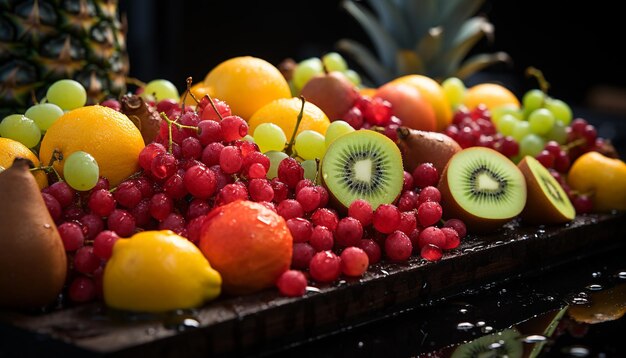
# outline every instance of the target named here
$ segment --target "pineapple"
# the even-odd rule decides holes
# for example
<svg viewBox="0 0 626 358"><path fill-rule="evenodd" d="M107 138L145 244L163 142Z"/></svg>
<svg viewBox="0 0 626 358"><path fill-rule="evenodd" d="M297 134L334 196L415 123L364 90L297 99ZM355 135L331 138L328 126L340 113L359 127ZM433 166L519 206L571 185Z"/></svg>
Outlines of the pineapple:
<svg viewBox="0 0 626 358"><path fill-rule="evenodd" d="M0 115L15 113L23 113L33 100L43 98L49 85L59 79L72 78L82 83L87 90L90 103L98 102L108 95L118 95L124 91L128 69L125 39L125 29L118 17L116 0L0 0Z"/></svg>
<svg viewBox="0 0 626 358"><path fill-rule="evenodd" d="M351 0L347 0L342 3L343 8L357 20L365 30L375 46L378 58L365 46L353 40L343 39L336 44L339 50L352 56L370 78L374 85L381 85L395 78L409 74L422 74L439 80L454 76L464 79L475 72L495 63L509 61L509 56L505 53L481 54L465 59L474 45L485 36L491 37L494 31L493 26L484 16L473 16L482 6L485 0L368 0L370 7L376 13L377 17L365 7Z"/></svg>

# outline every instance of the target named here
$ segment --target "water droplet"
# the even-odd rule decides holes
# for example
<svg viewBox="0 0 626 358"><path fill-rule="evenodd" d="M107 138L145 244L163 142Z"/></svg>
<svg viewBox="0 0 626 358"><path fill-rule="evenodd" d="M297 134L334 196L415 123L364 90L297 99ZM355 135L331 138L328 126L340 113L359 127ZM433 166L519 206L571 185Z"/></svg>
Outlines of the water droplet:
<svg viewBox="0 0 626 358"><path fill-rule="evenodd" d="M499 342L495 342L493 343L489 344L487 348L491 350L496 350L502 347L504 345Z"/></svg>
<svg viewBox="0 0 626 358"><path fill-rule="evenodd" d="M522 341L525 343L529 343L531 344L543 342L547 340L548 339L544 336L540 335L530 335L528 336L523 338Z"/></svg>
<svg viewBox="0 0 626 358"><path fill-rule="evenodd" d="M360 348L363 348L364 344L362 341L359 341L357 345L359 349Z"/></svg>
<svg viewBox="0 0 626 358"><path fill-rule="evenodd" d="M458 311L462 314L466 314L468 311L467 309L463 308Z"/></svg>
<svg viewBox="0 0 626 358"><path fill-rule="evenodd" d="M471 329L474 328L474 324L473 324L469 322L462 322L456 325L458 330L466 331Z"/></svg>
<svg viewBox="0 0 626 358"><path fill-rule="evenodd" d="M539 234L544 234L546 231L544 229L540 229L536 232Z"/></svg>
<svg viewBox="0 0 626 358"><path fill-rule="evenodd" d="M597 284L592 284L586 287L586 289L590 291L599 291L603 289L603 287L601 285Z"/></svg>
<svg viewBox="0 0 626 358"><path fill-rule="evenodd" d="M307 286L306 289L307 292L313 292L317 293L321 292L319 288L310 286Z"/></svg>
<svg viewBox="0 0 626 358"><path fill-rule="evenodd" d="M588 348L581 346L571 346L573 347L566 348L564 349L565 353L566 353L573 357L580 357L580 358L588 356L590 352Z"/></svg>
<svg viewBox="0 0 626 358"><path fill-rule="evenodd" d="M385 276L389 276L389 272L385 270L382 270L381 268L380 272Z"/></svg>
<svg viewBox="0 0 626 358"><path fill-rule="evenodd" d="M165 324L165 328L169 329L173 329L180 332L186 331L191 329L195 329L200 327L200 323L197 319L191 318L185 318L181 320L177 319L172 321Z"/></svg>
<svg viewBox="0 0 626 358"><path fill-rule="evenodd" d="M584 305L589 303L590 302L587 293L583 292L578 293L570 296L566 299L572 304L577 305Z"/></svg>
<svg viewBox="0 0 626 358"><path fill-rule="evenodd" d="M602 273L600 272L593 272L592 275L593 278L598 278L602 276Z"/></svg>
<svg viewBox="0 0 626 358"><path fill-rule="evenodd" d="M626 279L626 271L621 271L623 272L619 272L617 276L621 279Z"/></svg>
<svg viewBox="0 0 626 358"><path fill-rule="evenodd" d="M485 326L481 328L481 332L486 333L491 333L493 331L493 327L489 326Z"/></svg>
<svg viewBox="0 0 626 358"><path fill-rule="evenodd" d="M479 321L477 322L476 323L476 327L481 327L485 326L486 322L484 321Z"/></svg>
<svg viewBox="0 0 626 358"><path fill-rule="evenodd" d="M547 296L544 298L548 301L553 301L556 299L552 296Z"/></svg>
<svg viewBox="0 0 626 358"><path fill-rule="evenodd" d="M44 228L49 229L51 228L51 225L47 223L43 225Z"/></svg>

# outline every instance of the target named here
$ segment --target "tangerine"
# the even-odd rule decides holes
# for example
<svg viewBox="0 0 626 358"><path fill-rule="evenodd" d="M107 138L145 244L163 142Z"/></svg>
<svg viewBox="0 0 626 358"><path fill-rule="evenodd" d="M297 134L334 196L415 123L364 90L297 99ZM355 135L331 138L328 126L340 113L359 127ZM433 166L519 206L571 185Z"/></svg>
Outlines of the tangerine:
<svg viewBox="0 0 626 358"><path fill-rule="evenodd" d="M281 127L287 137L287 141L290 141L302 106L301 99L295 97L291 98L285 98L277 99L267 104L254 113L248 122L250 128L248 132L253 133L257 126L263 123L273 123ZM306 102L304 106L304 110L302 119L296 134L298 134L304 130L313 130L323 135L325 135L327 129L330 123L329 119L319 107L312 103Z"/></svg>
<svg viewBox="0 0 626 358"><path fill-rule="evenodd" d="M452 122L452 110L449 102L441 85L434 80L426 76L413 74L400 77L392 81L392 83L403 83L415 87L426 100L433 108L436 117L437 125L436 127L437 131L443 131Z"/></svg>
<svg viewBox="0 0 626 358"><path fill-rule="evenodd" d="M519 109L520 107L520 103L516 96L509 90L505 87L501 85L493 83L481 83L470 88L466 91L463 104L471 110L480 104L484 104L488 109L492 110L499 107L510 106Z"/></svg>
<svg viewBox="0 0 626 358"><path fill-rule="evenodd" d="M288 98L292 96L288 83L277 68L263 59L249 56L231 58L221 63L209 72L204 81L205 85L210 88L213 97L217 97L229 104L233 114L238 115L247 120L251 117L253 113L266 104L278 98Z"/></svg>
<svg viewBox="0 0 626 358"><path fill-rule="evenodd" d="M6 169L12 166L14 159L18 157L27 159L32 162L36 168L40 165L39 159L37 157L31 150L21 143L12 139L0 137L0 167ZM47 174L42 170L37 170L39 171L32 172L40 189L42 189L48 186Z"/></svg>
<svg viewBox="0 0 626 358"><path fill-rule="evenodd" d="M44 164L49 162L55 150L62 154L63 160L55 161L53 167L63 176L64 159L74 152L79 150L91 154L99 164L100 175L107 178L112 186L116 186L139 169L138 160L139 154L145 145L141 133L127 116L108 107L96 105L77 108L66 113L53 123L47 131L42 140L40 148L40 159Z"/></svg>
<svg viewBox="0 0 626 358"><path fill-rule="evenodd" d="M283 218L260 203L239 200L214 209L207 217L207 222L203 225L199 245L200 249L211 264L222 275L224 291L231 294L243 294L250 293L273 286L282 273L289 269L292 256L292 236Z"/></svg>

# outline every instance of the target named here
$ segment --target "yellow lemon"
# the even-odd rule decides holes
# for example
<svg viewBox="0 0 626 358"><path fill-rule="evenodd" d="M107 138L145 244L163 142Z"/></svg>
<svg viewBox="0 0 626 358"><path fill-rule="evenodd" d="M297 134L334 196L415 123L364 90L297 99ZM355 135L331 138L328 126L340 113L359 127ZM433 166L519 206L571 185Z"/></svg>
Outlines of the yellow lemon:
<svg viewBox="0 0 626 358"><path fill-rule="evenodd" d="M36 155L31 150L21 143L12 139L0 137L0 167L6 169L12 166L13 162L16 157L24 158L32 161L36 168L40 163ZM47 176L43 170L32 172L40 189L42 189L48 186Z"/></svg>
<svg viewBox="0 0 626 358"><path fill-rule="evenodd" d="M146 312L159 312L196 307L201 305L206 301L216 298L220 293L222 280L220 274L212 268L202 253L193 243L169 230L162 231L147 231L136 234L129 239L121 239L115 244L112 255L106 266L103 281L104 300L107 305L117 309Z"/></svg>
<svg viewBox="0 0 626 358"><path fill-rule="evenodd" d="M230 59L221 63L208 73L204 81L205 86L211 88L207 91L217 98L224 101L231 107L232 113L248 120L253 113L266 104L276 99L292 97L288 83L278 69L268 62L259 58L245 56Z"/></svg>
<svg viewBox="0 0 626 358"><path fill-rule="evenodd" d="M253 133L257 126L263 123L273 123L282 128L289 142L293 133L302 104L300 98L292 97L294 98L279 99L272 101L261 108L253 114L248 123L250 128L248 133ZM304 130L313 130L325 136L325 134L330 122L328 118L321 109L312 103L306 102L304 106L304 113L296 135Z"/></svg>
<svg viewBox="0 0 626 358"><path fill-rule="evenodd" d="M480 104L484 104L491 110L499 107L508 106L516 108L520 108L520 103L516 96L509 90L505 87L501 85L493 83L482 83L484 84L479 84L472 87L467 90L465 96L463 104L471 110Z"/></svg>

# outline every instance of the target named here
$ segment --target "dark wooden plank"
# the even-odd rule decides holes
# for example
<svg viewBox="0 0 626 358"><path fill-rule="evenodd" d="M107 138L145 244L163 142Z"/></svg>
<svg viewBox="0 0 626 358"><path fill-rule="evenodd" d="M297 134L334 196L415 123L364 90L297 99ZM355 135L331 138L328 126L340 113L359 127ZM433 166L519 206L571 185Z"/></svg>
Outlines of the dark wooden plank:
<svg viewBox="0 0 626 358"><path fill-rule="evenodd" d="M162 357L187 356L249 352L275 343L284 344L362 321L364 317L371 319L377 314L416 300L429 300L457 293L472 286L521 274L525 274L588 256L596 252L625 246L626 218L625 214L583 215L567 225L544 227L528 227L512 221L501 231L492 235L467 238L458 249L446 254L440 262L432 263L414 257L406 264L384 263L376 265L362 278L319 287L310 291L303 298L286 298L278 296L274 289L248 296L219 299L200 309L159 316L153 315L127 314L110 310L100 304L92 304L41 314L28 314L16 312L0 312L0 332L8 332L18 342L36 342L30 349L49 349L99 356L135 356L139 353ZM6 347L17 348L10 342L4 342Z"/></svg>

